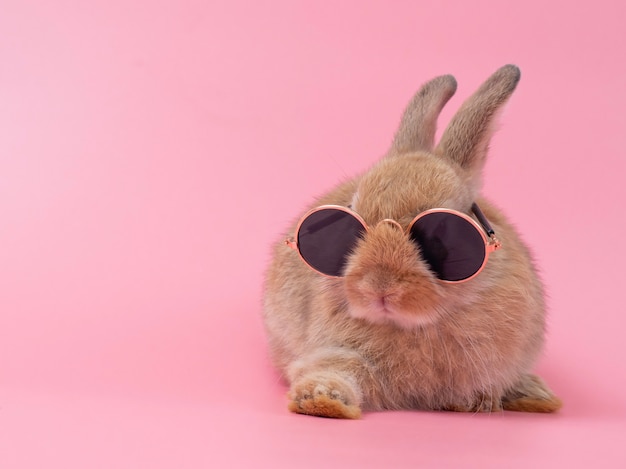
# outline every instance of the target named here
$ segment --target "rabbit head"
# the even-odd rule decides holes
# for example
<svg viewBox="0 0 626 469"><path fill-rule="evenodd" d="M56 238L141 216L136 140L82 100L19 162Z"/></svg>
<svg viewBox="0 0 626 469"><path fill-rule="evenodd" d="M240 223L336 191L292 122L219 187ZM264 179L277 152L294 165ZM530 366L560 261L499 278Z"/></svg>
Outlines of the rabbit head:
<svg viewBox="0 0 626 469"><path fill-rule="evenodd" d="M391 322L402 327L410 327L435 321L447 310L450 303L471 296L479 277L488 278L484 273L470 282L450 284L441 283L420 256L419 246L406 235L407 226L418 213L431 208L446 208L468 213L481 190L481 176L496 115L513 92L520 78L519 68L510 64L498 70L462 105L445 130L439 143L435 145L436 120L442 108L456 91L456 80L450 75L438 77L424 84L408 105L388 154L358 179L350 207L362 217L369 228L353 250L345 268L344 284L351 315L376 323Z"/></svg>

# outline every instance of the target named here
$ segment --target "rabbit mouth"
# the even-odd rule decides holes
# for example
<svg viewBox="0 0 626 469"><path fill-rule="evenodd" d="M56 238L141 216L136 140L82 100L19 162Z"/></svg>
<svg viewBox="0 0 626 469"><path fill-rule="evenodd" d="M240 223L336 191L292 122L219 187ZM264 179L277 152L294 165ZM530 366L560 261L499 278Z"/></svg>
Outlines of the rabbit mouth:
<svg viewBox="0 0 626 469"><path fill-rule="evenodd" d="M436 308L432 308L415 310L414 308L407 310L401 307L395 299L390 295L388 296L382 295L356 304L352 304L350 310L350 315L354 318L361 319L374 324L392 324L404 329L410 329L427 325L434 323L439 319L440 315Z"/></svg>
<svg viewBox="0 0 626 469"><path fill-rule="evenodd" d="M352 317L360 318L373 323L387 323L391 322L403 328L412 328L434 323L441 317L442 306L445 302L445 293L441 285L427 273L405 269L401 274L395 274L387 269L367 269L360 266L349 271L345 278L345 290Z"/></svg>
<svg viewBox="0 0 626 469"><path fill-rule="evenodd" d="M377 308L382 311L385 312L392 312L388 309L391 307L391 302L387 296L382 296L372 301L372 307Z"/></svg>
<svg viewBox="0 0 626 469"><path fill-rule="evenodd" d="M380 296L372 299L366 309L368 309L371 313L384 318L391 318L398 315L399 311L391 299L387 296Z"/></svg>

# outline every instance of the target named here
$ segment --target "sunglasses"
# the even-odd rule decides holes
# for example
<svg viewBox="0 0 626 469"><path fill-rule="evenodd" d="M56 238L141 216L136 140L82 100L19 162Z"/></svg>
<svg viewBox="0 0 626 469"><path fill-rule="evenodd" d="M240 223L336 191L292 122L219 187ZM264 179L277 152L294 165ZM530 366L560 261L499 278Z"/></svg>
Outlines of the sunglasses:
<svg viewBox="0 0 626 469"><path fill-rule="evenodd" d="M461 282L469 280L479 274L486 264L489 254L502 246L486 218L475 202L472 206L472 211L478 221L463 213L454 210L437 208L425 211L417 215L411 222L406 231L411 240L418 245L422 257L432 271L440 280L448 282ZM294 238L287 239L284 243L297 251L304 262L318 273L331 277L342 277L347 259L354 249L357 242L369 229L366 223L357 213L346 207L325 204L310 211L298 223ZM387 222L400 227L396 220L384 219L381 223Z"/></svg>

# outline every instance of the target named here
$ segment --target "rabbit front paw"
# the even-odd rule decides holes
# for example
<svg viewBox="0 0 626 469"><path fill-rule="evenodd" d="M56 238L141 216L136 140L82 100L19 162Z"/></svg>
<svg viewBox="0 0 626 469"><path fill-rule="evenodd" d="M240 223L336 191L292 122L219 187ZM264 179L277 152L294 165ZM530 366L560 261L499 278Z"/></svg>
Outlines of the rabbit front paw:
<svg viewBox="0 0 626 469"><path fill-rule="evenodd" d="M361 415L361 409L359 405L359 395L351 379L332 372L306 374L292 384L289 394L290 399L289 410L296 413L332 418L358 419Z"/></svg>

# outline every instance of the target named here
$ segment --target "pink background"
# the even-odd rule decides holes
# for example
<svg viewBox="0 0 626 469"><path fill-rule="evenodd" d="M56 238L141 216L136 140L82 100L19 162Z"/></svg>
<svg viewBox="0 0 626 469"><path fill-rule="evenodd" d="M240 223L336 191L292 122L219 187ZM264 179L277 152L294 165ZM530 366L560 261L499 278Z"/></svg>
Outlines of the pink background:
<svg viewBox="0 0 626 469"><path fill-rule="evenodd" d="M626 397L624 289L626 250L623 240L626 193L625 3L621 0L571 1L309 2L90 0L0 1L0 468L403 467L626 467ZM345 176L364 170L386 150L405 104L422 82L444 72L456 75L460 89L441 116L443 125L465 97L499 66L511 62L520 65L523 78L501 121L488 164L484 192L505 209L534 249L550 294L549 338L537 370L566 402L560 415L464 414L413 412L367 413L361 421L335 421L288 414L284 387L268 363L260 313L261 283L271 244L309 201Z"/></svg>

